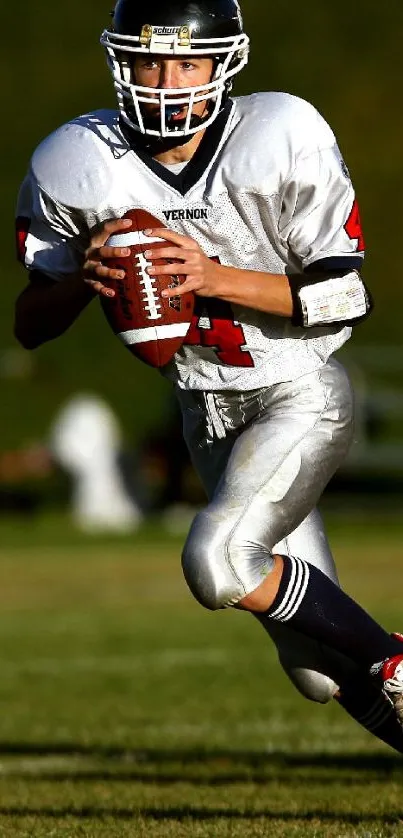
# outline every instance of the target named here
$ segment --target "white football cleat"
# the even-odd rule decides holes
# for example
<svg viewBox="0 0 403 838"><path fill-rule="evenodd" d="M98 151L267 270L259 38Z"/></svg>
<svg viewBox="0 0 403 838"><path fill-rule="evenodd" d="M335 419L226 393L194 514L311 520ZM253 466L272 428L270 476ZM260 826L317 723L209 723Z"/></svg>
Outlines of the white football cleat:
<svg viewBox="0 0 403 838"><path fill-rule="evenodd" d="M393 705L399 722L403 729L403 655L397 655L384 662L381 672L383 681L383 690Z"/></svg>

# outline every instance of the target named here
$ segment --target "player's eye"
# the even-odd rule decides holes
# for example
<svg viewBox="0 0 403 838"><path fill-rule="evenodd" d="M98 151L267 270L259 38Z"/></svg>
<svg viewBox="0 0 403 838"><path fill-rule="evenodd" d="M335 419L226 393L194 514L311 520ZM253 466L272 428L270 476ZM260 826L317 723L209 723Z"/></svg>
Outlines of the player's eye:
<svg viewBox="0 0 403 838"><path fill-rule="evenodd" d="M136 63L137 68L142 69L154 69L158 66L158 62L154 59L149 58L151 59L144 59Z"/></svg>

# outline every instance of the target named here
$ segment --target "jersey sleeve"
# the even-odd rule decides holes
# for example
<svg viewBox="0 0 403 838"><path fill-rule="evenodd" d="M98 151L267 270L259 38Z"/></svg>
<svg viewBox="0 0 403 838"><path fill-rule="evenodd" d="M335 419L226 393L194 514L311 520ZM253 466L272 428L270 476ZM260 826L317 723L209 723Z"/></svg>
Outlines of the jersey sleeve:
<svg viewBox="0 0 403 838"><path fill-rule="evenodd" d="M52 200L41 188L30 170L22 184L18 198L16 216L17 257L29 271L38 270L57 281L78 270L82 264L82 256L87 245L85 233L78 214Z"/></svg>
<svg viewBox="0 0 403 838"><path fill-rule="evenodd" d="M300 265L303 272L334 270L360 269L364 256L364 243L357 202L349 173L335 141L334 145L323 148L317 147L314 151L299 159L291 176L285 184L282 197L282 207L279 228L281 237L293 256Z"/></svg>

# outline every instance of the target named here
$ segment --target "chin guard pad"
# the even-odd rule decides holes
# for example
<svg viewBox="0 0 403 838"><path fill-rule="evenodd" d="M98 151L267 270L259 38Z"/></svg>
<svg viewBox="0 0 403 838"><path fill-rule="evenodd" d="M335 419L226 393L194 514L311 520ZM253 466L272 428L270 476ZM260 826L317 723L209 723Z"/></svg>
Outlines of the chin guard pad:
<svg viewBox="0 0 403 838"><path fill-rule="evenodd" d="M357 270L352 269L342 272L335 271L308 275L302 274L295 274L287 275L293 300L293 313L291 321L293 325L305 328L330 325L353 325L368 316L372 309L372 300L369 292Z"/></svg>

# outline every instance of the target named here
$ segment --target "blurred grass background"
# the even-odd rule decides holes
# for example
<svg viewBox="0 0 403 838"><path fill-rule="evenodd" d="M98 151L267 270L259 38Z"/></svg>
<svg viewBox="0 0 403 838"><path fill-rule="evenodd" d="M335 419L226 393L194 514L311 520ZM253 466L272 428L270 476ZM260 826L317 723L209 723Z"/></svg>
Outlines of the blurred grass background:
<svg viewBox="0 0 403 838"><path fill-rule="evenodd" d="M169 388L159 376L131 358L109 332L95 302L71 331L58 341L36 351L32 359L19 351L12 335L13 301L25 283L24 271L15 263L13 221L17 193L31 154L38 142L58 125L80 113L103 106L115 107L114 90L98 40L101 29L109 23L110 2L89 0L56 7L47 0L37 5L24 0L17 6L7 3L2 10L3 38L1 57L3 127L0 136L3 166L0 216L2 233L2 305L0 309L1 444L7 448L43 434L49 418L63 399L78 389L90 389L110 399L131 438L136 439L160 420ZM251 37L251 62L236 82L236 94L267 89L287 90L313 102L332 125L351 172L359 201L368 251L365 275L377 305L370 320L355 330L354 345L401 346L401 320L403 284L400 280L399 243L403 192L401 87L403 75L401 53L403 10L400 0L357 2L322 3L317 0L279 4L263 3L259 0L243 0L245 26ZM386 362L386 374L395 385L403 371Z"/></svg>
<svg viewBox="0 0 403 838"><path fill-rule="evenodd" d="M263 838L394 838L403 834L402 758L354 723L334 702L322 707L299 697L279 666L273 644L250 615L234 611L208 613L195 603L186 587L179 565L181 540L154 525L144 527L133 537L86 538L70 530L62 516L21 523L18 528L0 520L0 835L10 838L55 838L143 836L155 838L222 838L252 836ZM347 520L332 516L327 521L343 586L391 630L402 630L400 572L402 525L387 519Z"/></svg>

